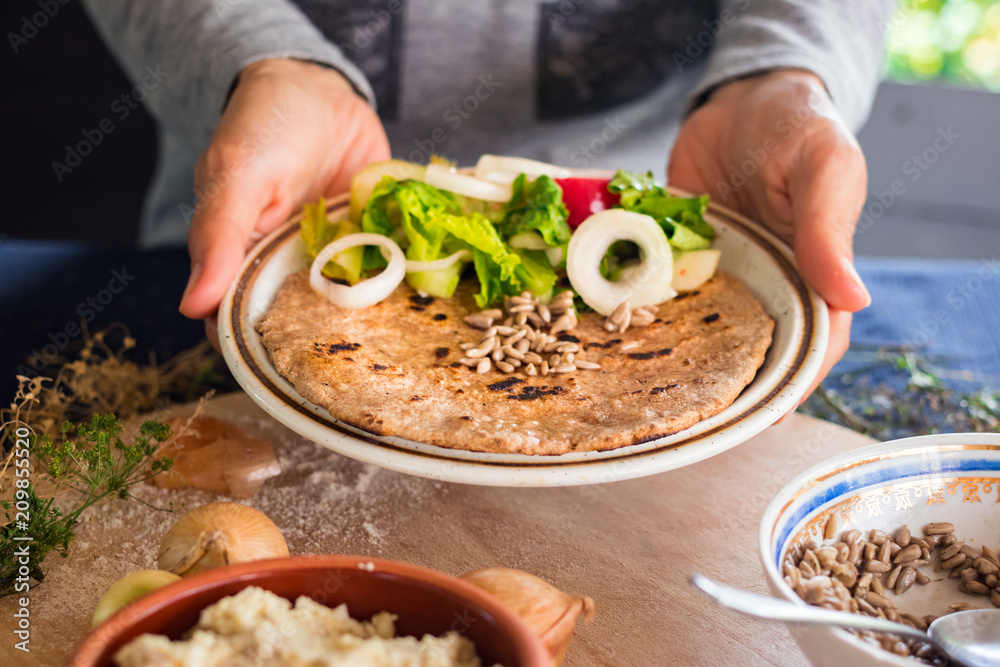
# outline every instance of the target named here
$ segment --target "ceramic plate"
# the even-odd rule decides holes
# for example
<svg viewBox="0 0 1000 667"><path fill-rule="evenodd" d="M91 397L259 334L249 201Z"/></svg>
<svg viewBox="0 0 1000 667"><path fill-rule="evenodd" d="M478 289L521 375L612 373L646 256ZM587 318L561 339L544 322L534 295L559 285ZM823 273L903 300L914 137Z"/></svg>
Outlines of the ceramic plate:
<svg viewBox="0 0 1000 667"><path fill-rule="evenodd" d="M345 456L396 471L451 482L500 486L550 486L601 483L645 476L689 465L731 448L757 434L795 406L818 373L827 346L829 317L823 300L807 286L797 270L790 249L756 223L712 203L705 216L718 233L713 246L721 250L720 268L742 279L776 321L773 342L754 380L726 410L681 432L644 443L610 451L575 452L557 456L535 456L470 452L431 446L397 437L378 436L333 418L326 410L307 401L275 370L255 326L289 275L309 266L299 234L298 216L264 238L250 253L219 310L219 336L225 358L236 379L259 406L290 429ZM346 196L329 203L330 217L346 215Z"/></svg>

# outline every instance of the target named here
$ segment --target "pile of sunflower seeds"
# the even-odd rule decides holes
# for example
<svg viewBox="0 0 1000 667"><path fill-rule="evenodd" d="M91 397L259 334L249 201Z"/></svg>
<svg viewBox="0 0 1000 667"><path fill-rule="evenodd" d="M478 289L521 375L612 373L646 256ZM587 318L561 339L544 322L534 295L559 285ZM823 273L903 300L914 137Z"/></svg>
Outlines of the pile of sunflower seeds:
<svg viewBox="0 0 1000 667"><path fill-rule="evenodd" d="M645 306L632 310L629 306L629 301L625 300L606 318L603 326L605 330L611 333L624 333L630 326L637 327L642 327L650 325L655 321L657 314L656 306Z"/></svg>
<svg viewBox="0 0 1000 667"><path fill-rule="evenodd" d="M994 605L1000 607L1000 561L994 551L985 545L978 551L958 540L954 533L954 525L946 522L932 523L923 528L924 538L912 535L908 526L902 526L891 535L876 529L870 531L867 538L857 529L844 532L835 542L837 519L832 515L825 526L823 546L810 541L784 565L783 572L785 581L802 599L811 604L832 609L881 617L924 630L938 617L933 615L918 616L902 612L888 595L902 595L914 585L925 585L932 580L918 568L931 565L936 551L937 564L933 571L949 570L949 578L959 579L959 592L988 596ZM902 638L896 635L857 631L857 635L866 641L901 656L913 656L929 664L942 665L948 664L929 644ZM949 613L972 608L967 602L955 602L948 606Z"/></svg>
<svg viewBox="0 0 1000 667"><path fill-rule="evenodd" d="M483 330L484 334L478 342L461 343L465 356L459 362L474 369L479 373L489 372L493 367L502 372L509 374L520 368L529 376L569 373L578 370L595 370L600 368L599 364L576 358L580 348L577 341L560 340L559 333L574 329L579 323L573 300L573 292L568 290L560 293L547 305L527 291L518 296L505 297L503 309L490 309L464 317L465 321L472 328Z"/></svg>

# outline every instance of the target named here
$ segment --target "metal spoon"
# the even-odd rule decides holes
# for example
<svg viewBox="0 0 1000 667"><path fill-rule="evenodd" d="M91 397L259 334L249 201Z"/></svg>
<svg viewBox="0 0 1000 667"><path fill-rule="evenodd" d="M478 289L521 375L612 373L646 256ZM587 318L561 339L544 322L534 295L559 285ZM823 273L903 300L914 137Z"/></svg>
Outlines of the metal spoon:
<svg viewBox="0 0 1000 667"><path fill-rule="evenodd" d="M701 575L691 575L692 583L724 607L763 619L812 625L824 625L895 634L929 643L957 664L967 667L997 667L1000 663L1000 609L978 609L948 614L937 619L929 627L926 633L911 627L880 618L802 605L747 592L714 582Z"/></svg>

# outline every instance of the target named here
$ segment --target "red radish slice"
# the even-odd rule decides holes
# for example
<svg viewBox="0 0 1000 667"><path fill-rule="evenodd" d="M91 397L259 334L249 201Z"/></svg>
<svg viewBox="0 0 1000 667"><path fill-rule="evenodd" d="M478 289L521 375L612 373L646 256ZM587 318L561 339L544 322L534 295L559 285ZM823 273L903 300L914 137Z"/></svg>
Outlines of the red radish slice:
<svg viewBox="0 0 1000 667"><path fill-rule="evenodd" d="M554 180L563 190L563 200L568 210L568 225L572 228L576 228L592 214L611 208L620 201L619 195L608 192L607 186L610 180L598 178L562 178Z"/></svg>

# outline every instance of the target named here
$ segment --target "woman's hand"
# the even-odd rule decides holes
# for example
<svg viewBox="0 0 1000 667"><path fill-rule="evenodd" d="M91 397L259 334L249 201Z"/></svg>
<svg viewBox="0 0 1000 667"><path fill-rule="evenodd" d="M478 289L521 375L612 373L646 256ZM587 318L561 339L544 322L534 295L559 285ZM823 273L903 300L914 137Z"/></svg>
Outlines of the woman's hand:
<svg viewBox="0 0 1000 667"><path fill-rule="evenodd" d="M198 202L187 241L192 264L190 280L181 302L180 312L193 319L212 318L238 271L250 246L293 214L304 202L349 191L351 176L371 161L389 159L388 139L375 112L339 72L309 63L292 60L267 60L245 68L210 144L196 167L195 186ZM215 340L213 326L208 326L209 340Z"/></svg>
<svg viewBox="0 0 1000 667"><path fill-rule="evenodd" d="M820 80L814 74L790 69L756 76L720 86L688 119L681 128L669 162L668 183L696 193L707 193L716 201L763 223L792 245L803 277L828 302L832 335L822 369L809 391L814 389L846 351L849 341L851 314L866 307L871 299L853 265L852 236L866 196L867 175L865 160L854 136L841 120Z"/></svg>

